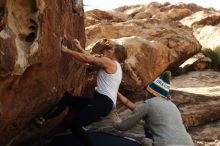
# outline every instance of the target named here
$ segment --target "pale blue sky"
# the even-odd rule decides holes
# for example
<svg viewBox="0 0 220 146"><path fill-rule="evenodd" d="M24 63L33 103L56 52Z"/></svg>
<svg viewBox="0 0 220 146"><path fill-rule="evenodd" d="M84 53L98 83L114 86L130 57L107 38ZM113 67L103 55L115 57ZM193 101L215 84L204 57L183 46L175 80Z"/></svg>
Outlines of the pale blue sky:
<svg viewBox="0 0 220 146"><path fill-rule="evenodd" d="M167 2L167 1L173 4L176 3L180 2L189 3L195 3L203 7L212 7L216 9L216 10L220 10L220 0L83 0L85 5L89 5L90 6L85 6L85 11L93 9L109 10L115 8L119 7L120 6L128 5L141 4L146 4L151 2L154 1L162 3Z"/></svg>

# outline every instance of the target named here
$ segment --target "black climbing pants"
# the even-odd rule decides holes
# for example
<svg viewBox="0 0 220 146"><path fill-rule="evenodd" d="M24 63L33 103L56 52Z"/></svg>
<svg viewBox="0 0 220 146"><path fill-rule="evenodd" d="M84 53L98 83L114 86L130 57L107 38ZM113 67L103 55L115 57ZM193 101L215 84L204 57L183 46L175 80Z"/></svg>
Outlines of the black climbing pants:
<svg viewBox="0 0 220 146"><path fill-rule="evenodd" d="M65 93L62 99L47 113L43 116L46 120L50 119L60 114L67 107L73 107L76 113L73 119L67 122L66 121L67 127L69 127L74 135L83 141L86 146L92 145L87 137L85 132L82 128L82 126L85 126L90 124L96 121L102 117L104 117L108 115L111 111L113 107L113 102L108 96L100 94L96 92L94 97L92 99L91 97L73 96L69 93Z"/></svg>
<svg viewBox="0 0 220 146"><path fill-rule="evenodd" d="M67 107L73 107L73 108L76 112L76 114L69 124L72 124L67 126L73 127L72 126L76 127L80 127L88 125L98 120L99 118L107 116L111 111L113 107L113 101L107 96L96 92L94 97L93 98L89 97L75 96L70 95L72 94L66 93L65 93L62 99L56 104L54 108L53 108L47 113L43 116L46 120L50 119L58 115Z"/></svg>

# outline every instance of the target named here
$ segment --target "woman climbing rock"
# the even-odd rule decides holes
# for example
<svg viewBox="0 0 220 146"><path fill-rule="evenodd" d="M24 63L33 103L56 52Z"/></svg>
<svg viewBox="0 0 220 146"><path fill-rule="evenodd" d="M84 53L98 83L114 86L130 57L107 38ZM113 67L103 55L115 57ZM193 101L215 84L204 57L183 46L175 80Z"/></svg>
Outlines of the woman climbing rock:
<svg viewBox="0 0 220 146"><path fill-rule="evenodd" d="M95 88L95 97L88 97L74 96L68 93L65 93L62 99L47 113L41 117L35 119L35 124L40 126L44 124L48 120L60 114L67 107L72 107L75 109L76 113L73 119L67 122L66 125L71 129L73 133L84 141L86 145L91 145L87 139L83 131L82 127L90 124L96 121L100 118L108 115L116 105L117 95L118 89L122 79L122 71L120 63L124 62L127 56L126 49L121 45L116 44L112 44L105 40L103 42L104 47L103 48L103 56L99 57L95 57L87 53L83 53L83 49L80 44L78 40L75 39L74 42L75 46L81 51L79 52L75 51L68 48L64 45L62 45L62 52L66 53L70 55L75 59L84 63L92 64L100 67L97 78L97 85Z"/></svg>

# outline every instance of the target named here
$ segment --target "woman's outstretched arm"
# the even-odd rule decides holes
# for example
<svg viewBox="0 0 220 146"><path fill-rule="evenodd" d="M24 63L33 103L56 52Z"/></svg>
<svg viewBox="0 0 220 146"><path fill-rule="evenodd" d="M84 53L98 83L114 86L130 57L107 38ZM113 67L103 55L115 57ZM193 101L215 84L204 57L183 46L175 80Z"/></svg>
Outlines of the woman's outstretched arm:
<svg viewBox="0 0 220 146"><path fill-rule="evenodd" d="M103 68L108 71L109 70L111 70L115 64L112 60L106 57L97 57L90 55L92 54L86 53L87 54L81 53L81 50L83 50L83 49L80 44L78 40L74 40L75 45L80 51L80 52L75 51L68 48L67 46L63 45L62 46L62 51L71 55L72 57L81 62L87 63L99 66Z"/></svg>

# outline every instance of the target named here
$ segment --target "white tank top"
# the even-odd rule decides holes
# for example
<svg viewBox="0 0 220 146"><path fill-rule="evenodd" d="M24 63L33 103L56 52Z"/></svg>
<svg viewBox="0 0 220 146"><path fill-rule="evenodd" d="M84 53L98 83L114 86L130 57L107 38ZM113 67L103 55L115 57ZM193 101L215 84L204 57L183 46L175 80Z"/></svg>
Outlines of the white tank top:
<svg viewBox="0 0 220 146"><path fill-rule="evenodd" d="M119 87L120 84L122 79L122 72L121 65L117 62L115 60L117 67L117 69L115 73L114 74L110 74L105 71L104 69L100 69L98 73L97 80L97 85L95 89L98 93L108 96L113 102L115 107L117 99L117 94Z"/></svg>

